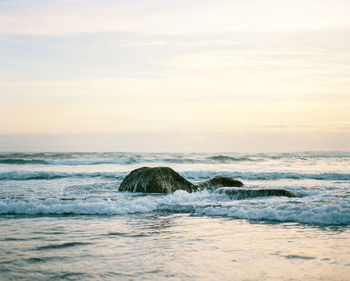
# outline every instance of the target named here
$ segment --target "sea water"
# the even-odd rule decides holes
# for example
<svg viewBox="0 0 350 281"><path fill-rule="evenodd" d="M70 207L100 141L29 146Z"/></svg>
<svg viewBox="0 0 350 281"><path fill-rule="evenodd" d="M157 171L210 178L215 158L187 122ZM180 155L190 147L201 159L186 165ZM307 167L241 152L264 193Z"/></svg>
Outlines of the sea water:
<svg viewBox="0 0 350 281"><path fill-rule="evenodd" d="M270 153L249 154L235 153L210 154L188 153L0 153L0 280L350 280L350 153L340 152ZM229 176L242 181L245 189L284 189L294 193L298 196L293 198L280 196L250 197L231 197L225 194L204 190L192 193L181 191L166 195L118 192L118 187L125 176L132 170L144 166L169 166L195 184L218 175Z"/></svg>

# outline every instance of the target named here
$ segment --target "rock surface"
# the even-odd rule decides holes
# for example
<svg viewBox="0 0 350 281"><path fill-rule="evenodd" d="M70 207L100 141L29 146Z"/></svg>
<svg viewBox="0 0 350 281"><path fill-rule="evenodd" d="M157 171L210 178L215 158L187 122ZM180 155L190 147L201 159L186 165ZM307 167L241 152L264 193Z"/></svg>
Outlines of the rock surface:
<svg viewBox="0 0 350 281"><path fill-rule="evenodd" d="M139 192L152 193L171 193L177 190L184 190L190 192L195 191L199 188L197 186L188 181L172 169L168 167L159 167L151 168L147 167L144 167L134 170L127 175L119 187L119 191Z"/></svg>
<svg viewBox="0 0 350 281"><path fill-rule="evenodd" d="M220 194L225 194L237 200L251 198L262 197L275 196L296 197L301 197L296 194L290 191L282 189L229 189L221 188L215 191Z"/></svg>
<svg viewBox="0 0 350 281"><path fill-rule="evenodd" d="M222 187L242 187L243 185L244 184L240 181L231 178L229 177L217 176L207 181L200 183L199 186L200 188L211 189L216 189Z"/></svg>

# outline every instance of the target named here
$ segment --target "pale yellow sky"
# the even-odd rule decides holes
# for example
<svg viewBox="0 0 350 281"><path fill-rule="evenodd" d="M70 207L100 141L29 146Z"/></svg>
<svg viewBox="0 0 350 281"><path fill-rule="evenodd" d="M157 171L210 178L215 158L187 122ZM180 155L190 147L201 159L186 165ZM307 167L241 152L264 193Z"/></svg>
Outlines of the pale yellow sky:
<svg viewBox="0 0 350 281"><path fill-rule="evenodd" d="M0 1L0 133L9 140L17 134L109 134L116 142L122 133L125 144L122 149L140 151L149 149L176 150L198 148L202 150L260 150L276 150L276 144L280 143L279 150L350 150L350 2L337 0L303 1L81 1L15 1ZM136 136L140 139L152 133L152 147L130 139ZM187 146L158 136L172 132L172 139L186 139ZM100 138L90 149L102 150L106 143ZM221 136L226 140L213 144L209 136ZM7 141L0 150L10 149ZM118 150L118 147L107 146L107 150ZM17 147L31 150L30 145ZM66 150L74 149L67 144Z"/></svg>

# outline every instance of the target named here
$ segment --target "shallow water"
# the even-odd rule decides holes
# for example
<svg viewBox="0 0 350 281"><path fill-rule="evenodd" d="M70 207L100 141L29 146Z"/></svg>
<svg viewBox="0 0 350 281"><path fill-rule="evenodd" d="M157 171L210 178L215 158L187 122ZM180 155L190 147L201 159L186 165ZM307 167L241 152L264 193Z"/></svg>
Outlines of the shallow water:
<svg viewBox="0 0 350 281"><path fill-rule="evenodd" d="M119 153L80 153L0 154L0 280L151 280L348 280L350 273L350 153L308 153L289 154L141 154ZM192 182L198 182L216 175L232 176L243 181L246 189L283 189L299 194L296 198L270 196L255 198L235 198L209 191L190 193L179 191L169 195L149 195L117 192L124 175L140 166L170 166Z"/></svg>

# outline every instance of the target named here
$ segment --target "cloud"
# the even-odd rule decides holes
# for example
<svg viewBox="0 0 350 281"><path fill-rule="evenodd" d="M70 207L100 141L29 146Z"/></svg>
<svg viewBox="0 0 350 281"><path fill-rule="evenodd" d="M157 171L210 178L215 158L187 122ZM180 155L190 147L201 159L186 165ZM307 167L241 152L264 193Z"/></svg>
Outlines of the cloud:
<svg viewBox="0 0 350 281"><path fill-rule="evenodd" d="M250 134L248 140L258 146L252 135L258 138L265 132L271 133L265 140L272 143L272 133L278 132L283 134L315 132L338 133L349 123L350 87L350 19L347 12L350 8L350 1L334 0L261 1L256 0L238 1L186 1L182 0L118 1L107 0L95 1L12 0L0 2L0 111L0 131L11 133L55 133L78 132L83 133L121 131L126 129L155 131L173 130L206 130L208 139L215 143L215 135L227 138L226 148L232 143L244 148L243 133ZM156 134L149 138L159 144L170 140ZM242 131L240 136L230 137L224 133ZM171 136L180 142L183 135ZM146 133L135 136L145 138Z"/></svg>
<svg viewBox="0 0 350 281"><path fill-rule="evenodd" d="M282 1L273 0L267 1L250 0L246 1L233 1L223 0L218 3L211 1L186 1L182 0L174 1L167 0L135 1L82 1L78 0L66 1L52 1L34 0L30 1L14 0L12 1L0 1L0 33L15 34L58 35L97 32L129 32L134 31L155 34L171 34L204 32L251 31L306 30L311 30L348 27L350 20L346 12L350 9L350 3L345 0L321 0L316 3L312 0Z"/></svg>

